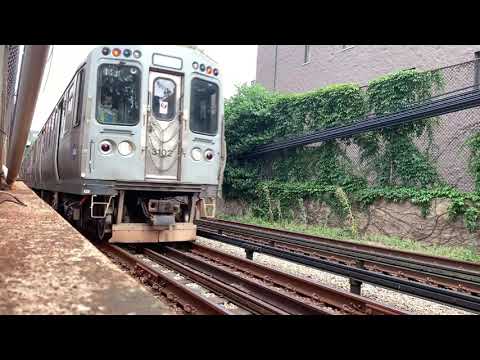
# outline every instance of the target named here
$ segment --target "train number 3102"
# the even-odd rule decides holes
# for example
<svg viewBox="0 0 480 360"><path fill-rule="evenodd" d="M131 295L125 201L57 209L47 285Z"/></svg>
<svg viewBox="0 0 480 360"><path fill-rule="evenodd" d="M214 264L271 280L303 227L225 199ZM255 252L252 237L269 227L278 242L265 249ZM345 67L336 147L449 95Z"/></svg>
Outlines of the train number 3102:
<svg viewBox="0 0 480 360"><path fill-rule="evenodd" d="M158 152L159 157L164 158L168 157L172 157L173 153L173 150L172 150L163 149Z"/></svg>

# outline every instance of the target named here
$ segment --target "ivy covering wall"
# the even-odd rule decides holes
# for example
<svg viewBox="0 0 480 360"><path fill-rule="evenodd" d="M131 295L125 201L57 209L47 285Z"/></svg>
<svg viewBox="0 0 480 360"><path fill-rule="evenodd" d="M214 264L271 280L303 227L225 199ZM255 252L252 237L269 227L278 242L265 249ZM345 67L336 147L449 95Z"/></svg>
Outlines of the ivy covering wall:
<svg viewBox="0 0 480 360"><path fill-rule="evenodd" d="M432 132L439 119L432 118L345 138L332 140L309 146L275 152L255 159L228 161L225 171L224 194L226 198L236 198L248 201L258 216L276 219L293 216L296 208L302 207L303 201L309 199L320 199L341 215L348 216L350 203L366 206L381 198L391 201L410 201L420 206L426 215L433 198L450 198L452 203L449 213L452 218L463 215L467 227L474 231L477 227L480 201L477 193L463 193L444 184L439 176L427 150L422 152L415 144L415 139L422 137L432 140ZM379 115L399 110L410 104L430 98L444 86L440 73L434 71L420 72L413 70L406 70L384 76L369 83L366 91L355 84L332 85L305 94L282 94L271 92L258 85L240 87L237 94L226 102L225 111L227 149L230 154L248 151L257 145L268 143L274 140L317 130L349 124L372 114ZM480 136L476 135L469 141L472 152L470 167L476 180L477 190L480 189ZM352 144L358 146L361 168L354 165L346 152L347 147Z"/></svg>

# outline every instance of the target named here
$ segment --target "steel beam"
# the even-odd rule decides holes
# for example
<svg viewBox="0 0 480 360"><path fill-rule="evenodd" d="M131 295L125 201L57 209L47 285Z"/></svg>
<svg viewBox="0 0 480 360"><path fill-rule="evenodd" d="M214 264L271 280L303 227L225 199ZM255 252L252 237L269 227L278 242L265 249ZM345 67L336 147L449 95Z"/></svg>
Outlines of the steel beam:
<svg viewBox="0 0 480 360"><path fill-rule="evenodd" d="M20 76L17 100L16 109L12 126L12 136L9 142L9 148L7 156L7 163L8 173L6 181L8 185L13 184L17 177L20 169L27 140L37 101L43 74L49 50L49 45L26 45L24 51Z"/></svg>

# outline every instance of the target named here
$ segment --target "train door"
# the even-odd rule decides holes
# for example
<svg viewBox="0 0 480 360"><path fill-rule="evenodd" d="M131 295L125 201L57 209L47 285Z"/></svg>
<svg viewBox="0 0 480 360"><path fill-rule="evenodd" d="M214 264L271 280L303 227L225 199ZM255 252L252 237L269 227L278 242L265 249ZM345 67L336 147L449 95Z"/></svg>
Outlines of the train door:
<svg viewBox="0 0 480 360"><path fill-rule="evenodd" d="M182 106L181 102L182 96L182 78L179 76L157 72L150 72L149 81L149 109L148 118L146 126L146 139L145 178L175 181L180 181L180 156L182 148L181 139L182 125L181 112Z"/></svg>

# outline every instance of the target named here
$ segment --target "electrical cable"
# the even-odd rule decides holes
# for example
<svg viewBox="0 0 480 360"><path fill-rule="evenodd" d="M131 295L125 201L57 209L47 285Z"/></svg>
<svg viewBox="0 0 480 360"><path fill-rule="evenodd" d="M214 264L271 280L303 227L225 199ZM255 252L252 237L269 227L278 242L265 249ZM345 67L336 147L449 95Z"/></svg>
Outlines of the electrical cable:
<svg viewBox="0 0 480 360"><path fill-rule="evenodd" d="M460 93L460 92L473 87L471 86L440 95L423 102L414 104L403 110L387 114L376 116L371 116L360 121L356 121L349 125L324 129L307 134L293 137L258 146L249 152L244 152L239 154L235 154L231 157L238 159L244 159L253 157L270 152L301 146L342 137L349 137L364 132L401 125L405 123L467 109L480 105L480 91L476 90ZM454 94L450 96L439 99L437 98L448 94Z"/></svg>

